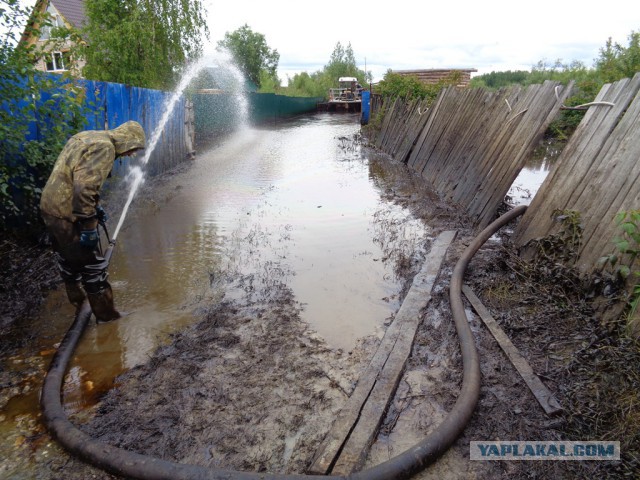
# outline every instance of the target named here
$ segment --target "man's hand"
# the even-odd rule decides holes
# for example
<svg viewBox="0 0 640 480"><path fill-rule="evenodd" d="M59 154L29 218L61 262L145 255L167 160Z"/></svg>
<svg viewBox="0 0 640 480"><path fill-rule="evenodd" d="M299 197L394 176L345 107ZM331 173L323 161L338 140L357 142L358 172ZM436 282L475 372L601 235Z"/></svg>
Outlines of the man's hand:
<svg viewBox="0 0 640 480"><path fill-rule="evenodd" d="M108 219L108 216L105 210L99 205L96 208L96 217L99 223L102 224L106 223Z"/></svg>
<svg viewBox="0 0 640 480"><path fill-rule="evenodd" d="M87 230L82 230L80 234L80 238L79 242L82 247L94 249L98 245L99 239L99 234L97 228Z"/></svg>

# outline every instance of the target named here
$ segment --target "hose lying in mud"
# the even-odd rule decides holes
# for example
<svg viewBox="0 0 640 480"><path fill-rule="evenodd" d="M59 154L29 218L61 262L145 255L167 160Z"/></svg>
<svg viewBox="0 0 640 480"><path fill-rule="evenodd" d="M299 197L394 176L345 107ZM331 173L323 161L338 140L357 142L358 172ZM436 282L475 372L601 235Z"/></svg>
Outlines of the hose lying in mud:
<svg viewBox="0 0 640 480"><path fill-rule="evenodd" d="M299 474L285 475L251 472L242 472L177 463L127 451L104 443L89 436L77 428L68 420L61 403L61 392L65 374L74 351L91 316L89 304L85 301L77 313L73 324L66 334L53 358L43 386L41 401L45 423L51 433L68 451L95 466L114 474L141 480L257 480L332 479L375 480L390 480L407 479L433 462L448 449L469 422L478 400L480 387L480 374L479 359L462 301L461 292L464 273L470 261L479 248L500 228L523 213L527 207L520 205L500 217L481 232L466 249L456 265L450 281L450 298L452 313L461 346L463 365L463 378L461 391L453 408L442 423L422 441L412 448L381 464L345 477L341 476L305 475ZM113 249L112 243L104 257L109 258Z"/></svg>

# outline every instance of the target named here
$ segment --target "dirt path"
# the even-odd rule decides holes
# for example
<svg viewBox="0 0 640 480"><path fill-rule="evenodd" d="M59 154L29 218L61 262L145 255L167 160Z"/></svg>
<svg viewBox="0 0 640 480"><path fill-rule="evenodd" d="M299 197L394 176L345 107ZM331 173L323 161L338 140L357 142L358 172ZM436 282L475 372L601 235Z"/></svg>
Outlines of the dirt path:
<svg viewBox="0 0 640 480"><path fill-rule="evenodd" d="M266 269L250 278L229 274L215 278L210 297L201 299L194 310L200 321L174 336L171 343L158 349L148 362L125 373L94 410L74 419L86 432L112 445L165 459L231 469L301 474L310 465L315 451L378 345L380 337L365 338L351 351L332 350L299 319L300 308L278 271ZM444 418L460 392L461 364L458 343L448 304L448 281L456 261L473 236L467 220L452 206L440 202L418 177L388 158L372 155L371 166L397 178L394 187L386 190L387 197L407 207L430 227L431 236L422 247L409 252L392 249L387 256L407 286L420 267L431 238L443 230L457 229L459 235L449 252L417 335L407 368L368 460L369 466L384 461L421 440ZM443 478L572 478L592 476L617 478L624 471L637 473L638 464L628 460L624 466L592 462L469 462L470 440L556 440L581 435L575 428L575 409L553 419L546 416L477 316L467 310L479 349L483 379L479 404L472 421L450 451L432 467L415 477L420 479ZM470 265L467 281L483 300L564 405L579 403L570 382L571 357L597 332L594 310L582 303L559 308L552 294L535 304L525 286L520 287L502 247L505 240L488 244ZM24 455L37 455L37 478L112 479L110 475L67 456L40 431L38 454L20 450ZM145 215L145 208L160 208L174 180L164 178L148 183L131 215ZM558 321L571 315L572 322L558 329ZM637 448L637 438L626 434ZM222 299L217 292L222 288L226 292Z"/></svg>

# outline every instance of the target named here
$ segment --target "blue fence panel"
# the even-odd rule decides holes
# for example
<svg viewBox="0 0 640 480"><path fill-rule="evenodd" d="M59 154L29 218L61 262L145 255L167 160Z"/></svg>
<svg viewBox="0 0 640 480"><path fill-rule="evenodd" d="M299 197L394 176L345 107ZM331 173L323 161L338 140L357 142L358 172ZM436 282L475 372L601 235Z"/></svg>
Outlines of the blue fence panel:
<svg viewBox="0 0 640 480"><path fill-rule="evenodd" d="M130 88L125 85L116 83L108 83L106 90L106 103L107 107L106 112L106 128L111 129L120 125L131 119L129 114L130 108Z"/></svg>
<svg viewBox="0 0 640 480"><path fill-rule="evenodd" d="M105 127L105 122L106 104L107 106L106 95L107 83L105 82L85 80L85 103L88 110L86 118L87 121L85 129L90 130L103 130Z"/></svg>
<svg viewBox="0 0 640 480"><path fill-rule="evenodd" d="M361 124L366 126L369 122L370 112L370 91L362 91L361 119Z"/></svg>
<svg viewBox="0 0 640 480"><path fill-rule="evenodd" d="M174 93L128 86L116 83L71 79L56 74L41 74L52 86L49 90L41 91L41 98L36 106L40 105L44 102L56 102L58 93L66 95L68 91L65 87L70 82L83 87L86 116L85 130L102 130L116 127L129 120L134 120L140 122L149 140L159 124L166 104ZM149 175L157 174L175 166L194 154L191 150L192 140L187 141L187 136L191 136L193 132L187 132L185 121L186 100L182 95L176 103L173 113L167 121L161 137L145 169ZM61 121L71 121L53 115L49 118L37 118L38 122L25 120L24 142L41 139L43 133L41 129L50 127ZM21 108L29 105L31 99L26 99L14 105L0 99L0 108L13 115L18 115ZM120 176L127 173L132 160L126 157L114 165L114 173ZM25 78L16 77L16 81L28 82ZM25 159L14 159L23 163Z"/></svg>
<svg viewBox="0 0 640 480"><path fill-rule="evenodd" d="M32 103L31 99L25 98L15 101L11 96L10 90L17 88L24 90L27 86L27 78L9 73L6 77L0 79L0 108L9 116L14 117L19 114ZM25 137L28 139L37 139L37 129L34 122L27 122L25 119L21 127L25 129Z"/></svg>

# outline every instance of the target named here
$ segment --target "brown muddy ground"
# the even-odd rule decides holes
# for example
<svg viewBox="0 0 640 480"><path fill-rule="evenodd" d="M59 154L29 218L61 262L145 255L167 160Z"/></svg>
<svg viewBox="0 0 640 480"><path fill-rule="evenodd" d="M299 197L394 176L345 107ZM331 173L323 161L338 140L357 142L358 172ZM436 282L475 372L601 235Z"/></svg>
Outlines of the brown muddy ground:
<svg viewBox="0 0 640 480"><path fill-rule="evenodd" d="M200 321L172 337L172 342L158 349L148 363L127 371L93 410L73 419L89 434L115 446L169 460L231 469L280 473L304 473L337 413L348 397L381 338L365 338L351 351L332 351L299 318L300 306L283 280L283 272L265 266L261 274L241 278L230 272L215 279L213 287L225 286L225 297L202 298L194 311ZM472 261L466 279L566 410L552 419L545 414L480 320L468 309L480 356L483 379L479 403L471 422L444 458L414 478L534 479L538 478L639 478L639 347L625 337L618 323L602 314L609 310L586 298L583 285L563 269L555 271L544 265L524 265L513 255L507 227L499 241L491 240ZM442 230L458 229L458 237L449 251L417 335L407 368L368 460L368 465L379 463L413 445L431 431L447 413L458 395L461 379L461 364L458 343L448 304L448 286L451 270L473 235L469 222L455 207L443 203L411 171L385 157L374 158L372 167L396 176L399 182L385 193L427 223L433 239ZM472 462L468 460L470 440L621 440L623 462ZM24 251L15 244L3 251L3 285L2 297L4 329L12 328L14 339L22 335L15 320L26 309L19 287L35 275L39 280L32 298L37 302L52 283L50 257L37 249ZM117 479L64 454L37 426L31 426L17 447L17 455L31 455L36 464L35 479ZM161 206L180 181L179 173L148 181L130 215L139 215ZM429 239L423 249L411 252L390 250L386 256L408 288L429 246ZM19 382L3 370L3 390ZM18 268L26 259L32 267Z"/></svg>

